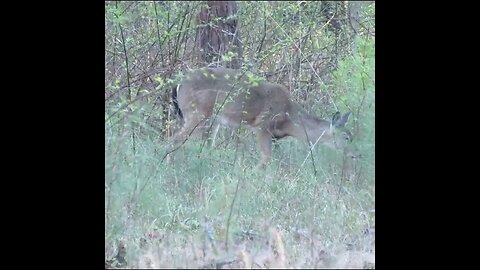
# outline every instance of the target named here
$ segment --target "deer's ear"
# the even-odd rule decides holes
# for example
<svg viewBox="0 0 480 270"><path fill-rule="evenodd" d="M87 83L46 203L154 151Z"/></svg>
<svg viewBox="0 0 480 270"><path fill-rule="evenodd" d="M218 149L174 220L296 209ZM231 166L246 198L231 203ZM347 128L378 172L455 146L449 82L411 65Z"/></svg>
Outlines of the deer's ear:
<svg viewBox="0 0 480 270"><path fill-rule="evenodd" d="M341 114L338 110L333 116L332 119L331 123L333 123L331 124L335 126L337 125L336 123L340 120Z"/></svg>
<svg viewBox="0 0 480 270"><path fill-rule="evenodd" d="M344 126L348 121L349 118L351 114L351 112L346 112L348 113L345 113L342 117L341 121Z"/></svg>
<svg viewBox="0 0 480 270"><path fill-rule="evenodd" d="M340 117L340 113L338 111L334 116L332 121L333 125L337 127L341 127L345 125L348 121L349 118L351 114L351 112L348 112L344 114L344 115Z"/></svg>

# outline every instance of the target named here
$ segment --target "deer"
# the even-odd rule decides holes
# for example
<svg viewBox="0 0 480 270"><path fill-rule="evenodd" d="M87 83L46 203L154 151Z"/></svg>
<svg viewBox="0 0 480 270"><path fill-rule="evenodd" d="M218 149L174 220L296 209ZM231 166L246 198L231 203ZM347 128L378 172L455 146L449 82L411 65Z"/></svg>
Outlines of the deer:
<svg viewBox="0 0 480 270"><path fill-rule="evenodd" d="M255 76L251 72L219 67L213 68L205 67L189 71L184 76L181 82L172 89L172 100L176 113L183 121L183 125L172 137L172 148L187 140L190 135L196 130L205 130L208 120L230 128L246 127L254 132L261 157L257 167L265 168L271 159L272 151L272 141L277 140L290 136L307 143L311 146L317 144L323 144L339 151L353 159L360 157L356 148L351 147L353 138L352 134L345 126L352 112L342 114L337 111L329 121L308 113L298 103L294 102L287 89L282 85L269 82L262 78Z"/></svg>

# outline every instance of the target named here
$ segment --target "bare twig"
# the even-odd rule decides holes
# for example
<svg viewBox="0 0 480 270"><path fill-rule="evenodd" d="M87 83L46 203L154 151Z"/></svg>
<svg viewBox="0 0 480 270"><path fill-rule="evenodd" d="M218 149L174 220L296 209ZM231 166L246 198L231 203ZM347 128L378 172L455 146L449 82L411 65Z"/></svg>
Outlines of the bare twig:
<svg viewBox="0 0 480 270"><path fill-rule="evenodd" d="M300 117L301 123L307 139L309 146L310 155L312 160L312 164L314 171L314 176L316 176L317 172L314 159L312 149L313 151L313 147L307 133L302 117ZM323 132L317 141L318 142L323 135L324 134ZM316 145L316 142L315 143Z"/></svg>
<svg viewBox="0 0 480 270"><path fill-rule="evenodd" d="M245 179L244 178L244 174L238 179L237 183L233 199L232 198L232 203L231 203L228 217L227 222L226 232L225 241L225 245L226 251L228 254L228 238L230 223L233 211L234 204L236 200L238 193L239 188L241 180ZM245 173L245 169L243 172Z"/></svg>
<svg viewBox="0 0 480 270"><path fill-rule="evenodd" d="M289 39L289 40L293 41L293 38L278 24L274 18L270 16L271 21L273 21L284 33ZM317 77L321 82L321 78L320 77L313 66L313 65L309 60L308 63L312 71ZM324 25L320 27L319 31L326 27L334 17L335 15L334 13ZM332 97L328 91L327 94L329 97L336 111L338 111L338 109ZM301 55L305 58L305 55L295 42L293 42L293 44Z"/></svg>
<svg viewBox="0 0 480 270"><path fill-rule="evenodd" d="M158 15L156 3L157 2L153 1L155 14L156 28L157 35L159 47L159 51L161 58L162 63L164 63L164 57L162 47L163 41L161 44L160 41L160 29L158 21Z"/></svg>
<svg viewBox="0 0 480 270"><path fill-rule="evenodd" d="M175 148L167 152L163 157L161 161L161 164L167 156L172 153L176 151L182 146L183 146L191 135L201 122L200 120L189 133L186 137L182 143Z"/></svg>

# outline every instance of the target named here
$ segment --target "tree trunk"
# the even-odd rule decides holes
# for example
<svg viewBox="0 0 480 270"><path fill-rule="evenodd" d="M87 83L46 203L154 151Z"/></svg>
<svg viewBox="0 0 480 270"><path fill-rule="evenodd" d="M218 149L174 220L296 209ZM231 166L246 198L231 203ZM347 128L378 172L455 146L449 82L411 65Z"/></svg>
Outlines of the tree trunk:
<svg viewBox="0 0 480 270"><path fill-rule="evenodd" d="M239 69L242 63L243 53L242 46L240 42L240 33L237 27L237 9L235 1L207 1L206 5L203 5L197 17L197 22L195 54L197 58L197 63L201 66L207 65L212 63L216 63L221 66Z"/></svg>

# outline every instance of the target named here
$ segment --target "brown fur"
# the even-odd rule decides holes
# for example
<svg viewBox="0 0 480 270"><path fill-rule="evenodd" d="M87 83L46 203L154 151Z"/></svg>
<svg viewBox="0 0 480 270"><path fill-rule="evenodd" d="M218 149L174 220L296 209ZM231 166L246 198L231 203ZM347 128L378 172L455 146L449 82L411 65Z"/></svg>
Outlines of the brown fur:
<svg viewBox="0 0 480 270"><path fill-rule="evenodd" d="M331 121L324 120L308 113L292 100L284 86L253 78L252 74L225 68L202 68L188 72L174 94L174 102L183 117L184 124L181 130L174 135L174 144L184 141L195 129L204 129L206 120L210 119L221 124L234 128L246 126L255 132L262 157L259 164L265 166L271 158L271 150L272 138L280 139L287 136L291 136L306 142L315 143L322 143L338 149L343 149L352 140L351 135L344 127L350 113L343 115L337 112Z"/></svg>

